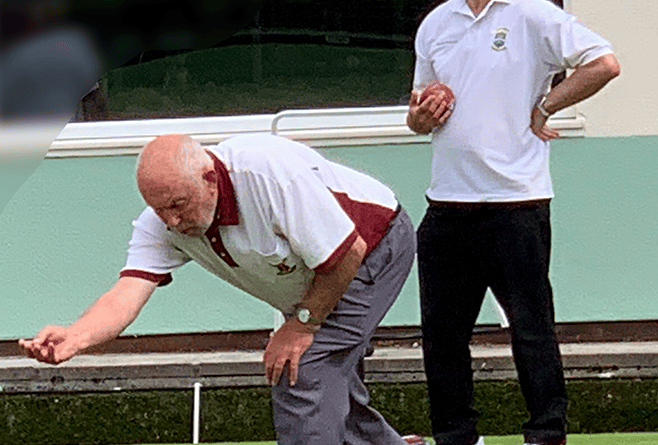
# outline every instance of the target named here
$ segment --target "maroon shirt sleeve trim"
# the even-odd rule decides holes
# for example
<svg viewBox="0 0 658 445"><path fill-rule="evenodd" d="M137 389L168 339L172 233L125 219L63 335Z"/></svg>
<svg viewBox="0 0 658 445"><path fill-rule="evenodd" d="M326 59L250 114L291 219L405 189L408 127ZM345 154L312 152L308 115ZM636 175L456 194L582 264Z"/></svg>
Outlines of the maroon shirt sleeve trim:
<svg viewBox="0 0 658 445"><path fill-rule="evenodd" d="M329 272L332 268L345 254L354 243L358 236L357 230L353 230L348 236L338 247L330 256L327 260L315 268L314 271L319 274L324 274Z"/></svg>
<svg viewBox="0 0 658 445"><path fill-rule="evenodd" d="M144 271L131 269L127 269L120 272L119 277L133 277L142 279L156 283L160 286L164 286L172 282L172 278L171 274L157 274Z"/></svg>

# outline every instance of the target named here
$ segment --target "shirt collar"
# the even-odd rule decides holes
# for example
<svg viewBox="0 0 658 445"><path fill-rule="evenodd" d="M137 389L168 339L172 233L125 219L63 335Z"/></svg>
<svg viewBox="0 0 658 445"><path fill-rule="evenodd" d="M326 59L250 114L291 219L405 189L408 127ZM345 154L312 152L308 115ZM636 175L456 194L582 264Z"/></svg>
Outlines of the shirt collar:
<svg viewBox="0 0 658 445"><path fill-rule="evenodd" d="M467 0L458 0L453 3L452 11L474 18L478 19L486 15L488 11L494 3L500 3L507 4L511 3L511 0L491 0L485 7L478 17L474 17L473 13L466 1Z"/></svg>
<svg viewBox="0 0 658 445"><path fill-rule="evenodd" d="M215 171L217 174L217 186L218 192L216 213L212 224L206 233L216 233L217 229L222 225L235 225L239 224L237 199L235 193L234 188L229 176L228 171L224 163L213 153L209 150L205 150L213 160Z"/></svg>

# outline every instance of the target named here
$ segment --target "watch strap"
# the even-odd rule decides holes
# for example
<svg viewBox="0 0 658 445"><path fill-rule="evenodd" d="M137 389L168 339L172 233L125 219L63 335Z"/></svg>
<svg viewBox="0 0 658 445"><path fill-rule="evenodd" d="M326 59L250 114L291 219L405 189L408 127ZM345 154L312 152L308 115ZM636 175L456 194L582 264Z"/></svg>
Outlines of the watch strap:
<svg viewBox="0 0 658 445"><path fill-rule="evenodd" d="M549 117L551 116L551 113L550 113L545 109L544 104L547 98L547 97L545 94L541 99L537 105L537 108L543 116L548 118Z"/></svg>
<svg viewBox="0 0 658 445"><path fill-rule="evenodd" d="M311 311L307 308L301 305L296 305L294 309L294 317L303 325L307 327L315 332L320 328L322 321L314 317Z"/></svg>

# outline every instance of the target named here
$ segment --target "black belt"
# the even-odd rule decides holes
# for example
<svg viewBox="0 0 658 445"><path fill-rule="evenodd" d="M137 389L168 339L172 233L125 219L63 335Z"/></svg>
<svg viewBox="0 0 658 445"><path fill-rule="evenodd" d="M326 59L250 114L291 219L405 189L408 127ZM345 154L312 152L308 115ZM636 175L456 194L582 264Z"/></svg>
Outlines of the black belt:
<svg viewBox="0 0 658 445"><path fill-rule="evenodd" d="M485 202L472 202L450 201L437 201L426 198L430 207L455 208L471 209L486 208L512 208L531 207L548 203L550 202L550 198L539 199L523 201L497 201L493 202L489 201Z"/></svg>

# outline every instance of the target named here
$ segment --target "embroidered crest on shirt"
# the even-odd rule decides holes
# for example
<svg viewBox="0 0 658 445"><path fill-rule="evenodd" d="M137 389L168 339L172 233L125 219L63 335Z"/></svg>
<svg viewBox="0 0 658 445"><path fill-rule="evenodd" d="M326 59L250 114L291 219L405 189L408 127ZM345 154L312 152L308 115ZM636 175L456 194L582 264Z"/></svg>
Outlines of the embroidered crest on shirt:
<svg viewBox="0 0 658 445"><path fill-rule="evenodd" d="M492 48L497 51L500 51L506 49L506 38L509 31L506 27L500 27L495 30L494 39L492 44Z"/></svg>
<svg viewBox="0 0 658 445"><path fill-rule="evenodd" d="M285 258L282 262L277 265L273 266L278 269L277 275L281 276L283 275L287 275L293 273L296 269L296 264L291 267L285 264Z"/></svg>

